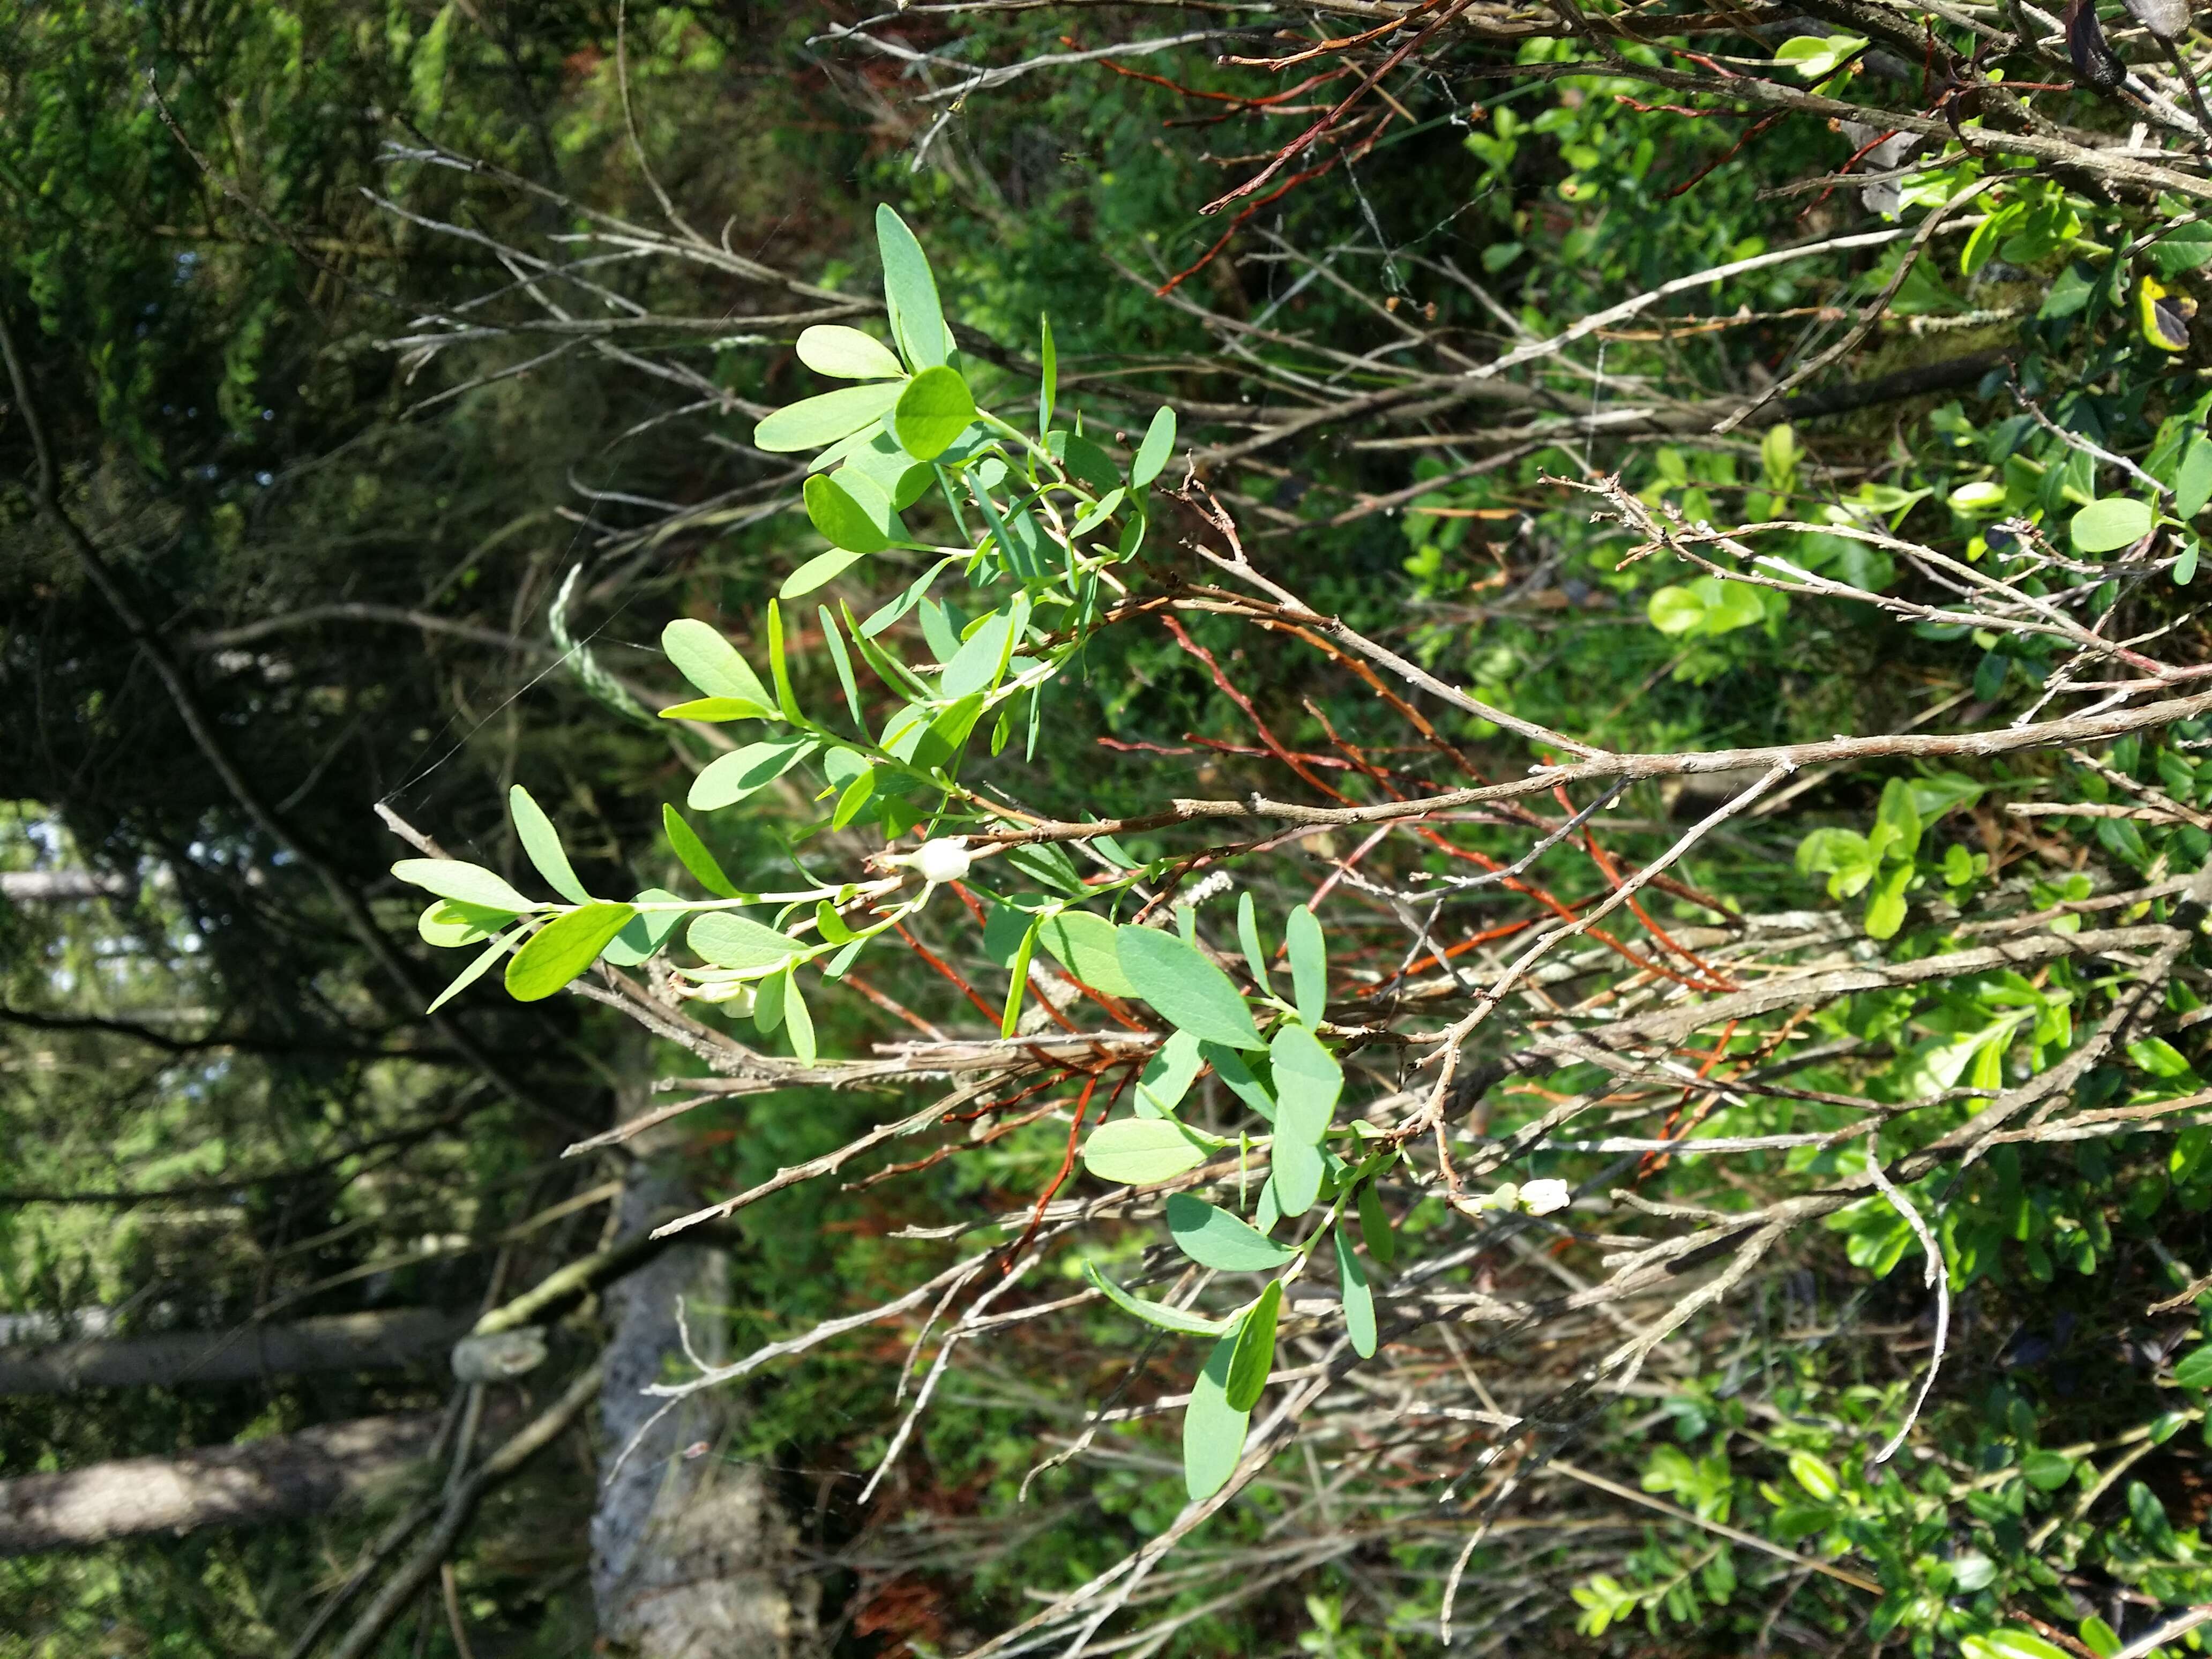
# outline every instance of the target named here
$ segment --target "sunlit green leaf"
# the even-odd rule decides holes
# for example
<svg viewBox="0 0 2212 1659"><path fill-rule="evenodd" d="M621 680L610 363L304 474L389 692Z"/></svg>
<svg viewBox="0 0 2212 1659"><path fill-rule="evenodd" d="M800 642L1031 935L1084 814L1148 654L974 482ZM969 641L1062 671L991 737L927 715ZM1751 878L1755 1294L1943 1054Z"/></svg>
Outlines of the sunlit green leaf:
<svg viewBox="0 0 2212 1659"><path fill-rule="evenodd" d="M552 919L533 934L508 963L505 974L506 988L520 1001L533 1001L551 996L584 972L637 913L627 903L591 902Z"/></svg>
<svg viewBox="0 0 2212 1659"><path fill-rule="evenodd" d="M1122 970L1134 990L1172 1024L1199 1036L1243 1049L1264 1047L1245 1002L1226 975L1193 946L1159 929L1126 925L1117 931L1116 953Z"/></svg>
<svg viewBox="0 0 2212 1659"><path fill-rule="evenodd" d="M553 824L526 788L517 784L510 788L510 811L521 845L533 866L556 891L575 903L588 902L590 896L574 872Z"/></svg>
<svg viewBox="0 0 2212 1659"><path fill-rule="evenodd" d="M1185 1255L1200 1265L1227 1272L1266 1272L1292 1260L1297 1252L1273 1242L1232 1213L1188 1194L1174 1194L1166 1200L1166 1220L1176 1243Z"/></svg>
<svg viewBox="0 0 2212 1659"><path fill-rule="evenodd" d="M395 878L443 897L490 910L515 914L543 907L523 896L495 872L478 866L451 859L400 860L391 867Z"/></svg>

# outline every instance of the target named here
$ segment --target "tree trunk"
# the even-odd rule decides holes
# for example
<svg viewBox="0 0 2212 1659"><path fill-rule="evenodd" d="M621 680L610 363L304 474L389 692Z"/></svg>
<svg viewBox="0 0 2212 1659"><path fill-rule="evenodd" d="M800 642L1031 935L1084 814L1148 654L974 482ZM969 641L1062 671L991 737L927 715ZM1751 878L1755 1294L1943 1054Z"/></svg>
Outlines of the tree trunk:
<svg viewBox="0 0 2212 1659"><path fill-rule="evenodd" d="M384 1416L325 1425L243 1444L201 1448L176 1455L111 1462L72 1473L34 1475L0 1482L0 1557L91 1547L135 1535L214 1527L261 1524L311 1516L395 1482L432 1448L441 1428L440 1413Z"/></svg>
<svg viewBox="0 0 2212 1659"><path fill-rule="evenodd" d="M308 1319L287 1324L247 1325L228 1332L198 1332L64 1343L20 1354L0 1349L0 1396L60 1392L90 1387L174 1386L229 1382L279 1375L401 1368L447 1351L471 1327L472 1314L428 1309L408 1309Z"/></svg>
<svg viewBox="0 0 2212 1659"><path fill-rule="evenodd" d="M609 1289L605 1307L613 1331L604 1358L602 1490L591 1528L592 1584L602 1651L641 1659L793 1659L816 1650L816 1585L795 1568L796 1537L763 1469L731 1460L725 1444L732 1427L729 1397L711 1390L685 1401L647 1431L644 1425L666 1401L641 1392L648 1384L690 1373L678 1324L678 1298L686 1303L693 1346L709 1364L722 1356L721 1322L728 1299L729 1261L721 1249L680 1243ZM642 1136L619 1204L620 1237L633 1237L700 1203L672 1146ZM645 1438L616 1471L613 1463L642 1430ZM647 1103L642 1097L625 1099L626 1117Z"/></svg>

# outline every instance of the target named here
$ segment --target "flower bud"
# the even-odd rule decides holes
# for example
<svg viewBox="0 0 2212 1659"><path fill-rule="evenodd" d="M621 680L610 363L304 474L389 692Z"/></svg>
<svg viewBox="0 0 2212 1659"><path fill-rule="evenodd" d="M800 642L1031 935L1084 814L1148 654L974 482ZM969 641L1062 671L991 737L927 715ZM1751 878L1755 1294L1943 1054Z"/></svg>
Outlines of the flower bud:
<svg viewBox="0 0 2212 1659"><path fill-rule="evenodd" d="M1521 1206L1530 1214L1540 1216L1566 1209L1572 1202L1572 1191L1568 1183L1559 1179L1544 1179L1528 1182L1521 1188L1519 1195Z"/></svg>
<svg viewBox="0 0 2212 1659"><path fill-rule="evenodd" d="M972 862L963 837L946 837L931 840L918 848L908 861L929 884L937 884L961 880L968 875Z"/></svg>

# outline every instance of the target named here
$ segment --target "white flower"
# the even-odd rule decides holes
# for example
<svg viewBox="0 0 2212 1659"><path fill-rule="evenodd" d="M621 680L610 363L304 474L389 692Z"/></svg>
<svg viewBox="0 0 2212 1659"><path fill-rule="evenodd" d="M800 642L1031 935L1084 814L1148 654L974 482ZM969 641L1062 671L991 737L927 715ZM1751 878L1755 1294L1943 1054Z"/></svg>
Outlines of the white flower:
<svg viewBox="0 0 2212 1659"><path fill-rule="evenodd" d="M1530 1182L1521 1188L1519 1195L1521 1206L1529 1213L1541 1216L1567 1208L1572 1201L1572 1192L1568 1183L1562 1180L1545 1179Z"/></svg>
<svg viewBox="0 0 2212 1659"><path fill-rule="evenodd" d="M906 861L921 874L926 882L937 884L961 880L968 875L972 862L963 837L936 838L923 844Z"/></svg>

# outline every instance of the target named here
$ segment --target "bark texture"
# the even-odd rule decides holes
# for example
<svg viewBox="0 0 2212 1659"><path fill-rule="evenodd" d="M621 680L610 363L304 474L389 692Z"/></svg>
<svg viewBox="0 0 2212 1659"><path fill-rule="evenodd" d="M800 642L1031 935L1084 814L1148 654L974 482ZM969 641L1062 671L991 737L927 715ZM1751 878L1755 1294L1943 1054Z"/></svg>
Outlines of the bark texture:
<svg viewBox="0 0 2212 1659"><path fill-rule="evenodd" d="M0 1348L0 1396L62 1392L80 1389L223 1383L282 1375L400 1368L438 1356L469 1331L473 1315L432 1309L410 1309L314 1318L283 1324L244 1326L230 1331L184 1333L62 1343L23 1352Z"/></svg>
<svg viewBox="0 0 2212 1659"><path fill-rule="evenodd" d="M605 1306L611 1328L601 1399L603 1486L592 1526L592 1581L602 1650L629 1659L797 1659L817 1651L816 1585L795 1569L796 1536L763 1470L728 1460L723 1444L731 1426L729 1397L711 1390L686 1402L657 1423L617 1471L614 1462L665 1401L641 1392L648 1384L689 1374L676 1315L679 1297L689 1304L694 1347L710 1362L720 1356L721 1315L728 1298L728 1259L720 1249L678 1243L609 1289ZM620 1237L634 1237L700 1202L673 1152L650 1148L629 1174L620 1203Z"/></svg>
<svg viewBox="0 0 2212 1659"><path fill-rule="evenodd" d="M34 1475L0 1482L0 1557L91 1547L135 1535L222 1526L256 1525L312 1516L396 1482L429 1450L441 1429L440 1415L425 1413L379 1417L322 1426L243 1444L201 1448L176 1455L116 1461L72 1473Z"/></svg>

